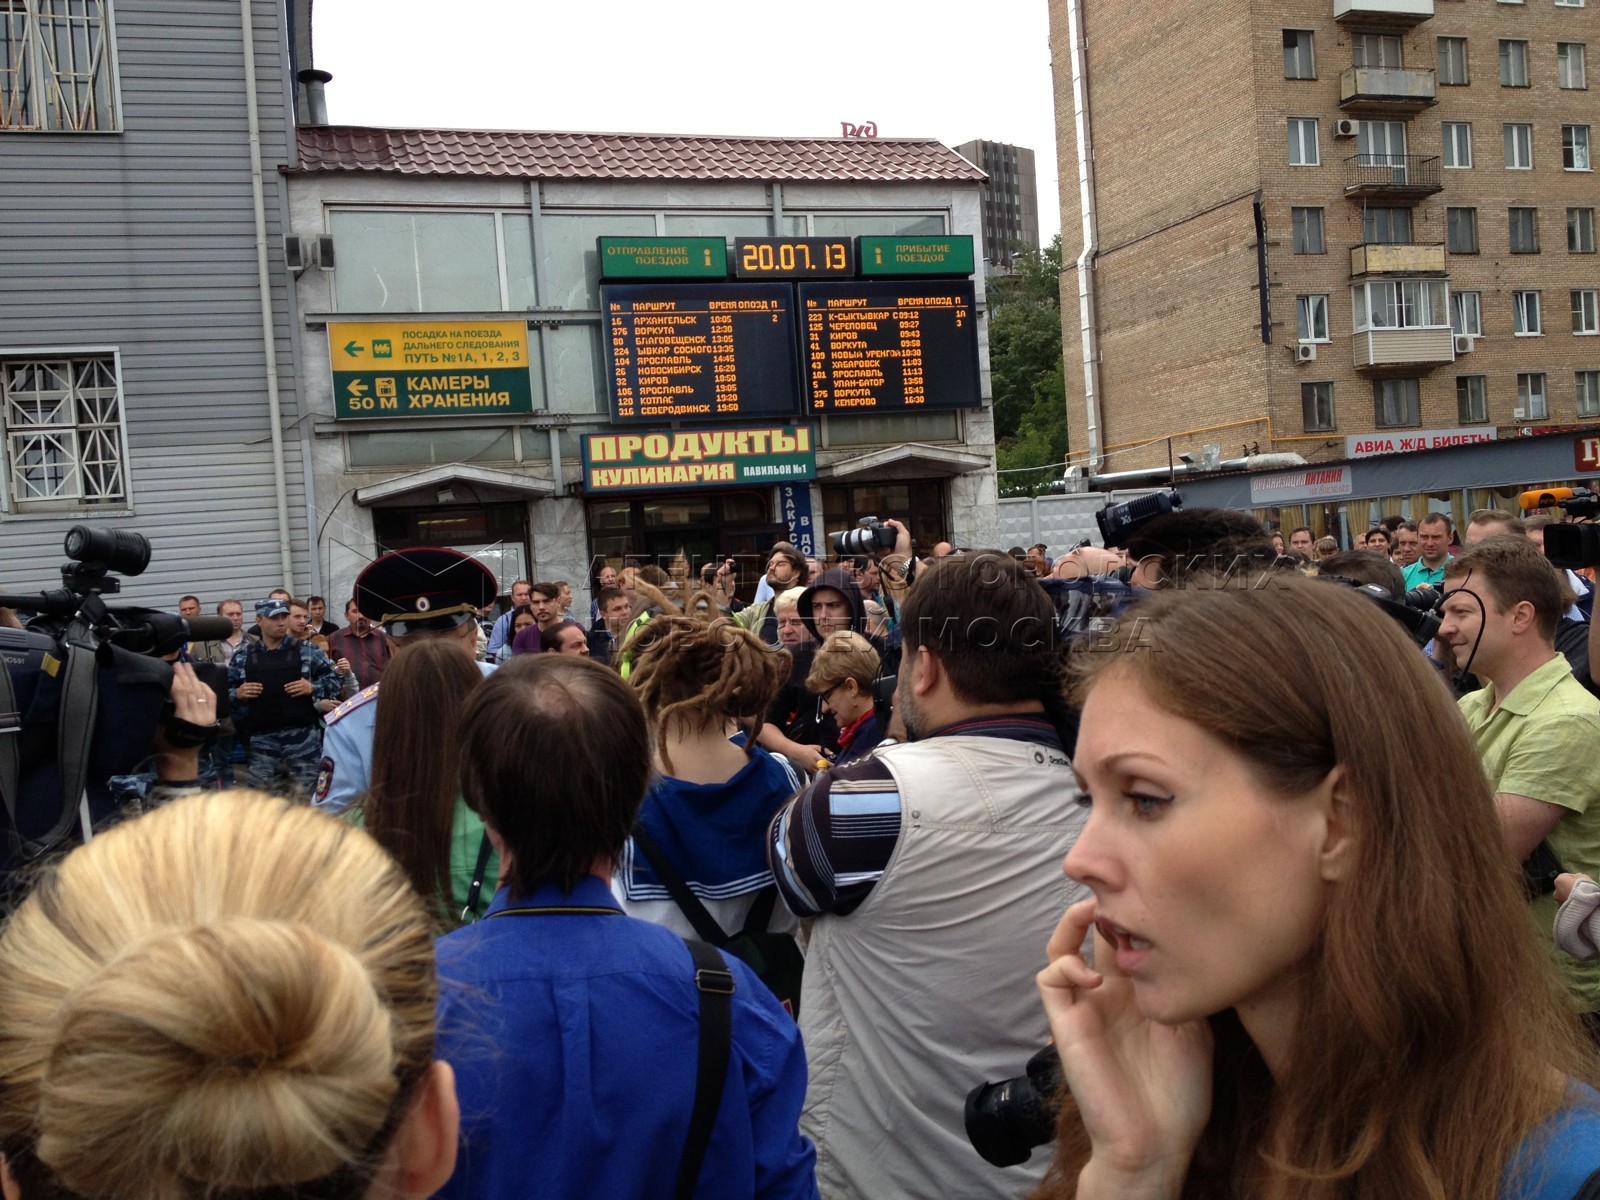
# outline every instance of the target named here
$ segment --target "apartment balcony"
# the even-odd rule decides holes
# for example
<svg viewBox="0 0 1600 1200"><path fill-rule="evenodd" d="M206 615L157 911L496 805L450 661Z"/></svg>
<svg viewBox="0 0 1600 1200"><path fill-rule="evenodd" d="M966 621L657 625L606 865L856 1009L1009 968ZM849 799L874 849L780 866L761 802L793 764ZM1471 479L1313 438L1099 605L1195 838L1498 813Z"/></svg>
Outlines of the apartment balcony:
<svg viewBox="0 0 1600 1200"><path fill-rule="evenodd" d="M1437 75L1434 69L1413 69L1370 67L1352 67L1342 72L1340 78L1340 106L1343 111L1383 117L1412 116L1437 103Z"/></svg>
<svg viewBox="0 0 1600 1200"><path fill-rule="evenodd" d="M1352 247L1350 254L1350 271L1352 279L1375 275L1410 276L1442 276L1446 274L1446 253L1444 244L1420 244L1364 243Z"/></svg>
<svg viewBox="0 0 1600 1200"><path fill-rule="evenodd" d="M1345 195L1352 200L1372 200L1386 206L1411 206L1419 203L1428 196L1443 191L1439 157L1376 153L1355 155L1346 159L1346 178Z"/></svg>
<svg viewBox="0 0 1600 1200"><path fill-rule="evenodd" d="M1334 19L1341 24L1368 27L1410 28L1434 16L1434 0L1334 0Z"/></svg>
<svg viewBox="0 0 1600 1200"><path fill-rule="evenodd" d="M1354 367L1360 372L1375 375L1423 371L1455 362L1453 333L1449 326L1441 327L1374 329L1353 334Z"/></svg>

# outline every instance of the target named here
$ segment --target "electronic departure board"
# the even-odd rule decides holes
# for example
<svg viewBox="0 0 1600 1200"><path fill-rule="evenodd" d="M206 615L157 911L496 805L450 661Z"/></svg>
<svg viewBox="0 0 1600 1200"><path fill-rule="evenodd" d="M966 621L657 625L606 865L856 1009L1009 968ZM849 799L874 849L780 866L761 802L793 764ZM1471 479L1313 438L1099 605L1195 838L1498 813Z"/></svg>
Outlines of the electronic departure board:
<svg viewBox="0 0 1600 1200"><path fill-rule="evenodd" d="M778 238L764 237L735 239L733 261L735 277L742 279L852 278L855 274L854 243L848 238Z"/></svg>
<svg viewBox="0 0 1600 1200"><path fill-rule="evenodd" d="M977 407L981 404L974 286L970 281L925 281L917 282L881 281L806 283L798 284L809 413L861 414L888 411Z"/></svg>
<svg viewBox="0 0 1600 1200"><path fill-rule="evenodd" d="M620 422L690 419L791 417L799 412L792 285L771 283L726 283L722 284L652 284L601 286L607 385L613 418Z"/></svg>

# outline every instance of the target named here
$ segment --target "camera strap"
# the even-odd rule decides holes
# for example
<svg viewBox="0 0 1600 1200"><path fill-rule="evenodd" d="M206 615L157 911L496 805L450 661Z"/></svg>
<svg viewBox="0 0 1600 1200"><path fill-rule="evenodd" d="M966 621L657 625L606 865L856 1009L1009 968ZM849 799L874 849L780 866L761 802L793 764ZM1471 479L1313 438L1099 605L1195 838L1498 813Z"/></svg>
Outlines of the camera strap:
<svg viewBox="0 0 1600 1200"><path fill-rule="evenodd" d="M89 753L98 713L98 673L94 647L73 638L93 635L84 624L75 619L61 640L66 650L65 675L59 704L57 753L61 807L55 824L40 840L24 844L24 854L32 859L45 853L63 841L82 810L83 839L86 843L91 835L85 799L89 770Z"/></svg>
<svg viewBox="0 0 1600 1200"><path fill-rule="evenodd" d="M3 804L8 822L8 834L13 852L20 851L20 836L16 823L16 810L20 777L20 742L22 718L9 670L0 664L0 800Z"/></svg>

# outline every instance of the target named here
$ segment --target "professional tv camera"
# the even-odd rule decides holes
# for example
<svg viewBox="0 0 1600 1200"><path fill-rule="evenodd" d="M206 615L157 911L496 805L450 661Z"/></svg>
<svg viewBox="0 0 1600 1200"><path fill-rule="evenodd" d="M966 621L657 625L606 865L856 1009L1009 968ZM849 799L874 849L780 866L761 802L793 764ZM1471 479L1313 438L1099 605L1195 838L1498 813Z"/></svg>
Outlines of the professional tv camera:
<svg viewBox="0 0 1600 1200"><path fill-rule="evenodd" d="M1547 525L1544 530L1544 550L1546 558L1557 567L1575 570L1600 565L1600 525L1569 522ZM1524 512L1560 506L1570 518L1586 518L1592 521L1600 517L1600 495L1587 488L1557 487L1520 493L1519 504Z"/></svg>
<svg viewBox="0 0 1600 1200"><path fill-rule="evenodd" d="M122 587L114 572L132 576L143 572L150 560L150 543L139 533L74 526L66 536L61 588L33 594L0 595L0 605L34 614L24 630L0 628L0 790L9 849L2 871L36 859L68 841L76 823L85 831L115 808L108 783L112 776L131 773L150 757L155 734L165 718L173 671L163 656L176 654L188 641L231 637L231 622L220 618L186 619L153 609L106 604Z"/></svg>
<svg viewBox="0 0 1600 1200"><path fill-rule="evenodd" d="M827 533L827 539L837 555L869 554L878 549L890 549L895 546L897 535L895 529L882 523L875 517L864 517L859 520L855 528Z"/></svg>
<svg viewBox="0 0 1600 1200"><path fill-rule="evenodd" d="M1112 548L1125 547L1134 534L1155 519L1182 508L1181 496L1176 491L1158 492L1129 501L1108 506L1095 516L1105 546Z"/></svg>

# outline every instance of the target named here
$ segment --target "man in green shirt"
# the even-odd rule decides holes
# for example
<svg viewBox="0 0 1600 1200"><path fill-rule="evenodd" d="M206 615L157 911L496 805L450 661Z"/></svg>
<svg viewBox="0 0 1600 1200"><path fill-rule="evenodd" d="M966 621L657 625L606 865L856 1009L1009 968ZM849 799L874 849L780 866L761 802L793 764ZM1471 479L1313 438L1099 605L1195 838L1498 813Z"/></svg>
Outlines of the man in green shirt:
<svg viewBox="0 0 1600 1200"><path fill-rule="evenodd" d="M1511 856L1520 865L1544 843L1565 870L1595 875L1600 867L1600 703L1574 679L1566 659L1554 649L1554 633L1562 609L1556 572L1526 537L1498 536L1479 541L1443 566L1445 597L1439 639L1450 651L1457 670L1470 670L1486 683L1458 701L1481 755ZM1600 1032L1600 961L1582 962L1561 955L1561 964L1578 1007ZM1547 891L1533 899L1532 914L1543 938L1553 946L1554 897Z"/></svg>
<svg viewBox="0 0 1600 1200"><path fill-rule="evenodd" d="M1451 537L1451 521L1444 513L1429 513L1416 524L1421 556L1404 569L1405 587L1409 590L1425 584L1437 587L1444 580L1447 564L1452 561L1449 552Z"/></svg>

